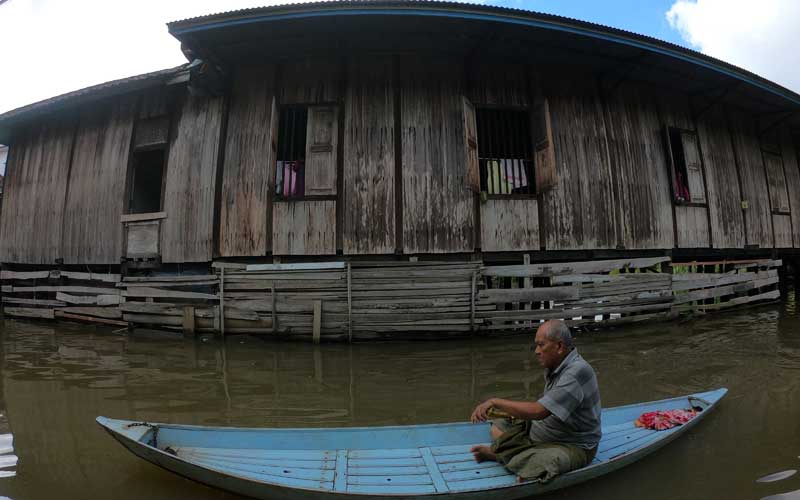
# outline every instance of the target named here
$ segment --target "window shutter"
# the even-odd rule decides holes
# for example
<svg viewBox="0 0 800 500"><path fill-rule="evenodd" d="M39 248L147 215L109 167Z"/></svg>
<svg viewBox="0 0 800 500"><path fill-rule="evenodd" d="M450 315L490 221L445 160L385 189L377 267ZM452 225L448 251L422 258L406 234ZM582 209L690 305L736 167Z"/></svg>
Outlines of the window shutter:
<svg viewBox="0 0 800 500"><path fill-rule="evenodd" d="M788 200L788 196L783 168L782 157L774 153L764 152L764 158L767 174L771 205L774 212L788 213L790 210Z"/></svg>
<svg viewBox="0 0 800 500"><path fill-rule="evenodd" d="M338 127L338 109L334 106L314 106L308 108L308 118L306 142L305 189L305 195L336 195L336 170Z"/></svg>
<svg viewBox="0 0 800 500"><path fill-rule="evenodd" d="M466 154L466 167L465 184L467 188L475 192L480 192L480 177L478 152L476 114L475 107L466 97L462 96L462 101Z"/></svg>
<svg viewBox="0 0 800 500"><path fill-rule="evenodd" d="M681 132L681 138L684 155L690 198L691 203L706 203L704 181L701 166L699 152L697 145L697 138L695 134L687 132Z"/></svg>
<svg viewBox="0 0 800 500"><path fill-rule="evenodd" d="M548 99L544 99L534 106L532 113L532 128L534 148L534 163L537 192L541 192L551 188L555 185L557 179L556 174L555 155Z"/></svg>
<svg viewBox="0 0 800 500"><path fill-rule="evenodd" d="M167 144L169 132L169 116L159 116L157 117L139 120L136 124L134 143L134 149L139 149L149 147L162 146Z"/></svg>

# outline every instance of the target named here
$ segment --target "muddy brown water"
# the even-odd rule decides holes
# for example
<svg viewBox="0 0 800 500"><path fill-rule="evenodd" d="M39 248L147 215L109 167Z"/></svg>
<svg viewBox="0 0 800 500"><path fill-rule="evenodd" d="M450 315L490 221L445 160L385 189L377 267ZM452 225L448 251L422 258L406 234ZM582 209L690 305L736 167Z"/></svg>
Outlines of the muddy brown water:
<svg viewBox="0 0 800 500"><path fill-rule="evenodd" d="M95 425L95 416L206 425L312 427L417 424L466 420L475 404L486 397L535 398L543 388L541 370L532 358L529 336L458 341L315 346L245 337L188 339L159 332L113 333L111 329L62 325L6 320L0 323L0 436L0 454L9 442L14 448L0 456L0 499L234 499L239 497L182 479L134 457ZM800 474L780 481L756 483L763 475L800 468L800 318L796 291L790 289L781 303L675 323L625 327L577 336L580 353L597 369L604 407L657 399L724 386L731 390L718 409L687 435L637 463L601 478L539 498L602 499L756 499L800 490Z"/></svg>

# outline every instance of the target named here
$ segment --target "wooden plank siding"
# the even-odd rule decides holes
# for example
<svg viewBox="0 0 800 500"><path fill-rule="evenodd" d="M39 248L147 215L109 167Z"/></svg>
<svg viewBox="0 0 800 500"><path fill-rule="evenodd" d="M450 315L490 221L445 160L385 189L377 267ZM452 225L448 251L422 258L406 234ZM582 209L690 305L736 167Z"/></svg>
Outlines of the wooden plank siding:
<svg viewBox="0 0 800 500"><path fill-rule="evenodd" d="M12 146L10 160L7 166L3 204L3 215L0 224L0 259L6 263L54 264L55 260L62 257L61 245L64 203L66 195L75 126L74 121L52 118L24 132Z"/></svg>
<svg viewBox="0 0 800 500"><path fill-rule="evenodd" d="M616 248L618 242L617 205L612 178L603 109L597 94L593 76L575 74L568 78L564 75L555 80L546 83L545 92L549 96L558 178L555 187L541 194L540 203L544 204L545 219L540 224L547 250Z"/></svg>
<svg viewBox="0 0 800 500"><path fill-rule="evenodd" d="M352 61L348 66L348 84L344 100L344 126L342 202L343 222L343 250L345 254L380 254L393 253L395 249L395 147L393 66L391 58Z"/></svg>
<svg viewBox="0 0 800 500"><path fill-rule="evenodd" d="M616 199L621 211L620 242L627 249L671 248L675 244L669 173L663 140L663 132L652 90L640 85L624 83L606 99L608 143L616 172Z"/></svg>
<svg viewBox="0 0 800 500"><path fill-rule="evenodd" d="M538 204L537 199L492 198L480 204L480 247L483 252L536 250L540 249ZM529 108L531 96L530 81L530 67L526 65L497 62L475 62L468 64L466 71L467 84L466 95L472 104L477 107L504 108ZM479 153L482 145L478 143Z"/></svg>
<svg viewBox="0 0 800 500"><path fill-rule="evenodd" d="M772 247L774 243L769 193L767 187L767 182L762 153L758 137L758 131L752 116L736 109L729 109L728 115L733 145L735 149L742 195L742 200L747 202L748 208L744 209L746 238L746 245L756 245L762 248Z"/></svg>
<svg viewBox="0 0 800 500"><path fill-rule="evenodd" d="M798 164L800 149L800 141L794 143L791 131L787 128L782 128L779 135L780 144L783 161L788 193L792 227L792 235L793 247L800 248L800 171Z"/></svg>
<svg viewBox="0 0 800 500"><path fill-rule="evenodd" d="M75 141L64 218L62 255L65 264L117 264L122 254L122 229L120 218L125 209L125 181L128 164L128 159L135 114L135 99L120 99L109 105L89 108L82 114Z"/></svg>
<svg viewBox="0 0 800 500"><path fill-rule="evenodd" d="M540 246L537 199L490 199L481 205L481 250L486 252L501 251L516 251L537 250Z"/></svg>
<svg viewBox="0 0 800 500"><path fill-rule="evenodd" d="M174 118L174 136L171 142L167 167L164 208L167 215L162 228L162 261L167 263L190 262L206 262L211 261L217 164L224 99L220 97L211 98L186 96L180 111Z"/></svg>
<svg viewBox="0 0 800 500"><path fill-rule="evenodd" d="M274 67L242 67L235 73L229 109L222 179L222 190L220 212L220 236L219 247L221 256L250 256L265 255L271 247L271 232L268 227L272 216L270 198L271 180L274 173L276 137L272 136L273 111L274 85Z"/></svg>
<svg viewBox="0 0 800 500"><path fill-rule="evenodd" d="M742 213L740 191L733 147L724 112L719 106L708 111L697 119L698 138L703 155L708 195L708 206L710 214L712 247L717 248L743 248L745 244L744 223Z"/></svg>
<svg viewBox="0 0 800 500"><path fill-rule="evenodd" d="M669 184L666 188L673 206L676 234L675 248L707 248L711 246L708 218L708 206L690 206L673 203L674 195ZM657 98L659 115L663 128L672 127L696 132L688 95L663 89L658 89L655 93ZM665 157L665 163L664 168L667 172L667 182L672 183L671 173L667 164L669 160ZM662 128L661 149L666 153L666 140L662 135L666 132Z"/></svg>
<svg viewBox="0 0 800 500"><path fill-rule="evenodd" d="M332 59L330 60L312 60L287 63L280 66L280 104L302 104L338 102L342 96L341 81L343 66L339 60Z"/></svg>
<svg viewBox="0 0 800 500"><path fill-rule="evenodd" d="M316 200L314 201L294 201L275 203L273 210L273 255L328 255L336 253L335 244L336 200Z"/></svg>
<svg viewBox="0 0 800 500"><path fill-rule="evenodd" d="M467 78L466 95L472 103L478 106L513 107L530 107L530 87L529 83L531 70L528 65L493 62L469 62L466 71Z"/></svg>
<svg viewBox="0 0 800 500"><path fill-rule="evenodd" d="M443 61L419 61L415 59L402 59L401 64L402 169L403 209L403 248L405 253L429 253L468 252L474 250L474 194L465 187L466 163L462 111L463 69L460 64Z"/></svg>

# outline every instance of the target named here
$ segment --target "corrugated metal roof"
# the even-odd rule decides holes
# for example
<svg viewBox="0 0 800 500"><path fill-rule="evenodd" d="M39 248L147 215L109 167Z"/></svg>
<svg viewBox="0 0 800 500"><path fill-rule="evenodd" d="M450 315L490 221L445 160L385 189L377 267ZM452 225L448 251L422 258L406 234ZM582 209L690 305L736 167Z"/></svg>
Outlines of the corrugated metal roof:
<svg viewBox="0 0 800 500"><path fill-rule="evenodd" d="M10 123L32 115L49 112L58 107L119 94L158 84L171 78L182 71L187 66L184 64L179 66L107 82L60 95L12 110L0 115L0 128Z"/></svg>
<svg viewBox="0 0 800 500"><path fill-rule="evenodd" d="M309 13L318 12L322 13L339 10L344 13L348 10L356 9L379 10L388 8L410 10L432 9L455 14L462 13L480 13L503 17L509 20L518 19L537 21L563 28L575 28L579 31L607 35L611 41L628 40L663 53L700 65L710 67L740 79L752 85L759 86L788 100L796 105L800 105L800 95L784 87L740 67L673 43L621 29L567 17L533 11L514 8L435 0L334 0L326 1L292 3L256 8L249 8L195 17L168 23L169 31L178 39L183 34L202 29L212 29L210 25L230 21L241 21L250 18L265 18L300 12Z"/></svg>

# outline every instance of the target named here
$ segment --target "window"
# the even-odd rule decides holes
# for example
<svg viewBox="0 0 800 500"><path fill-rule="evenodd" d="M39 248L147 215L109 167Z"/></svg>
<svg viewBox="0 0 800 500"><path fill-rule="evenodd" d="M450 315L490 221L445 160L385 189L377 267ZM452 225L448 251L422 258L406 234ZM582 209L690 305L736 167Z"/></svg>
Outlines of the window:
<svg viewBox="0 0 800 500"><path fill-rule="evenodd" d="M766 169L771 207L773 213L780 214L789 214L790 212L787 187L782 156L765 150L762 152Z"/></svg>
<svg viewBox="0 0 800 500"><path fill-rule="evenodd" d="M670 169L672 177L673 196L675 203L689 203L706 204L704 179L700 161L700 157L696 134L691 131L668 127L666 133L666 138L668 146Z"/></svg>
<svg viewBox="0 0 800 500"><path fill-rule="evenodd" d="M278 135L276 180L276 194L284 198L303 197L305 192L305 163L308 111L305 106L284 106L280 113Z"/></svg>
<svg viewBox="0 0 800 500"><path fill-rule="evenodd" d="M476 113L478 144L478 156L480 175L480 190L490 195L535 194L535 190L529 116L525 110L510 110L477 108Z"/></svg>
<svg viewBox="0 0 800 500"><path fill-rule="evenodd" d="M128 213L150 213L160 211L162 202L162 189L165 159L165 149L156 149L147 151L135 152L133 159L133 169L131 182L132 188L129 202Z"/></svg>
<svg viewBox="0 0 800 500"><path fill-rule="evenodd" d="M278 128L278 133L275 193L279 199L295 199L313 196L332 196L336 194L336 147L338 140L338 109L334 106L319 106L290 105L281 107Z"/></svg>
<svg viewBox="0 0 800 500"><path fill-rule="evenodd" d="M136 122L133 143L133 149L129 182L128 214L161 212L163 194L162 194L169 136L169 116L158 116L151 118L141 119Z"/></svg>
<svg viewBox="0 0 800 500"><path fill-rule="evenodd" d="M555 166L555 154L547 99L541 99L530 109L476 108L463 96L464 129L467 160L465 183L469 189L493 196L506 197L517 195L530 196L552 187L556 183Z"/></svg>

